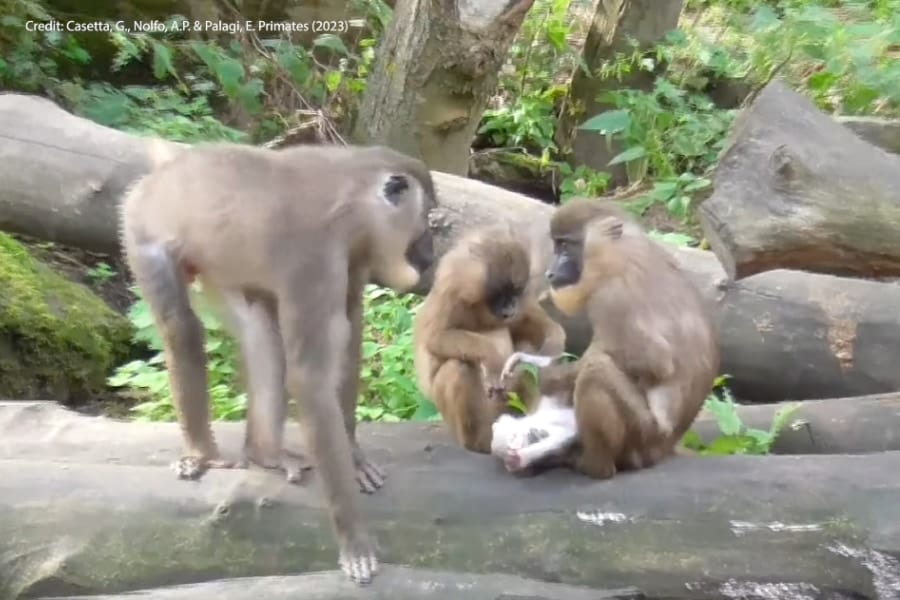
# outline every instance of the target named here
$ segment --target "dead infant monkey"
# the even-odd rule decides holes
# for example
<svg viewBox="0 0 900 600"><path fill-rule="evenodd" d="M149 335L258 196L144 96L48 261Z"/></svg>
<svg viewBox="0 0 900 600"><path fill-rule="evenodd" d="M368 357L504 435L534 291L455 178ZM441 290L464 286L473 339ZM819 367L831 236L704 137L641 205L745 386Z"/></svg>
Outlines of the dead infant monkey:
<svg viewBox="0 0 900 600"><path fill-rule="evenodd" d="M555 256L547 273L552 301L562 312L572 316L586 308L593 331L592 343L578 362L550 367L551 357L512 356L505 370L506 378L517 360L556 370L554 395L542 389L541 405L531 410L526 422L499 422L498 452L513 471L569 454L573 468L595 478L611 478L618 469L646 469L671 453L695 418L710 391L719 366L717 331L710 307L670 255L615 206L605 201L573 200L556 210L550 224ZM544 434L541 419L552 426L552 435ZM566 402L571 402L575 412L565 412Z"/></svg>
<svg viewBox="0 0 900 600"><path fill-rule="evenodd" d="M297 146L278 151L237 145L218 144L186 150L149 173L126 194L121 207L122 240L126 258L163 339L173 399L183 433L186 454L175 464L180 477L197 478L206 468L232 468L239 463L222 459L211 431L203 328L189 301L188 286L195 277L219 305L240 344L249 395L245 449L246 458L267 467L279 467L295 475L282 446L288 393L302 406L302 424L319 473L340 548L340 566L354 581L368 582L377 569L375 550L359 511L357 487L372 492L383 484L383 472L364 457L355 440L355 413L359 373L363 287L370 281L402 291L410 289L433 261L433 244L426 217L435 203L433 181L424 163L383 147Z"/></svg>
<svg viewBox="0 0 900 600"><path fill-rule="evenodd" d="M551 353L561 353L565 342L564 329L549 317L538 303L530 285L532 277L529 250L525 237L504 226L493 226L475 230L462 237L440 258L431 289L413 321L414 356L418 384L424 395L435 403L455 440L467 449L482 453L490 453L492 423L506 407L488 395L498 384L500 371L507 357L518 349Z"/></svg>

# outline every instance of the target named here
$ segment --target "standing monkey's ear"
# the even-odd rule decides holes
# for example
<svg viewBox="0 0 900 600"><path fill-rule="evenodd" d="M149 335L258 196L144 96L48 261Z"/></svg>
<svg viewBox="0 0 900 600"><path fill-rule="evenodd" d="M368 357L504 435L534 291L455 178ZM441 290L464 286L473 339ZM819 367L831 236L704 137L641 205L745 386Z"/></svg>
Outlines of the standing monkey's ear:
<svg viewBox="0 0 900 600"><path fill-rule="evenodd" d="M397 206L403 200L404 192L410 189L410 185L406 176L401 174L392 174L383 182L382 192L384 199L393 206Z"/></svg>

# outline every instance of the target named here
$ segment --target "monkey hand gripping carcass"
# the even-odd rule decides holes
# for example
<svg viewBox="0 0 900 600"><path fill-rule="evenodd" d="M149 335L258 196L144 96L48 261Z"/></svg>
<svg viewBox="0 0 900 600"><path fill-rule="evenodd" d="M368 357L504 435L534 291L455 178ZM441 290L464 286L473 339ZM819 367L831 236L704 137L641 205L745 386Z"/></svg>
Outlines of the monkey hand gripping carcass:
<svg viewBox="0 0 900 600"><path fill-rule="evenodd" d="M503 371L505 381L521 362L537 365L542 392L524 420L502 415L494 424L495 447L492 452L503 459L509 470L518 471L541 465L567 464L594 478L610 478L619 470L648 468L672 453L695 418L712 388L719 366L718 330L711 308L671 255L650 238L618 207L606 201L577 199L558 207L550 221L554 255L547 273L550 297L558 310L572 317L585 309L593 330L591 345L574 363L554 364L554 357L519 354L512 356Z"/></svg>
<svg viewBox="0 0 900 600"><path fill-rule="evenodd" d="M175 464L180 478L198 478L207 468L233 468L247 461L284 470L292 481L299 478L298 459L281 448L288 395L300 404L305 435L320 477L339 547L341 568L355 581L368 582L377 569L375 547L359 510L358 489L371 493L383 484L384 472L364 456L355 439L355 416L360 362L363 288L370 281L402 292L413 287L435 258L426 216L435 204L434 185L424 163L383 147L297 146L278 151L228 144L216 144L184 150L154 169L127 192L120 209L123 252L162 337L174 404L183 433L184 454ZM203 328L189 300L188 287L195 278L201 282L204 294L215 301L239 343L249 399L243 460L223 460L211 431Z"/></svg>
<svg viewBox="0 0 900 600"><path fill-rule="evenodd" d="M499 388L499 375L505 361L516 350L562 353L565 341L564 329L545 313L532 289L531 261L527 237L506 226L490 226L471 231L459 238L440 260L436 268L433 285L414 318L413 327L414 358L418 384L423 394L434 402L455 441L470 451L490 453L492 423L507 406L495 393Z"/></svg>

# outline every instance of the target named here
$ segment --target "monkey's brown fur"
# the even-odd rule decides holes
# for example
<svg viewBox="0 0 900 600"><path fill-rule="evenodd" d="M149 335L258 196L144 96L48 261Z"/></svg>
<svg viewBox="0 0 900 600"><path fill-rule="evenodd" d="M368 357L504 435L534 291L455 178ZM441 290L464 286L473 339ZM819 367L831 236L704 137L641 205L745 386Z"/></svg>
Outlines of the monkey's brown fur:
<svg viewBox="0 0 900 600"><path fill-rule="evenodd" d="M194 478L210 467L235 467L241 462L222 459L210 428L203 328L190 304L187 286L195 277L201 281L204 292L218 301L241 346L249 395L245 457L266 467L280 467L297 476L281 446L288 393L302 406L307 442L319 472L339 545L341 566L355 581L368 581L377 568L374 547L359 511L357 486L372 492L384 483L381 468L367 460L355 441L355 412L359 373L362 291L370 280L403 292L413 286L433 259L427 216L435 201L431 175L421 162L384 148L298 146L279 151L224 144L175 151L129 191L122 203L122 240L126 258L163 338L173 399L182 428L185 453L175 466L182 477Z"/></svg>
<svg viewBox="0 0 900 600"><path fill-rule="evenodd" d="M554 241L554 262L547 274L551 281L550 295L557 308L571 316L586 308L593 330L592 344L578 361L573 391L580 446L574 458L574 468L596 478L611 478L617 470L647 468L671 453L695 418L710 391L719 367L718 333L712 310L669 253L649 238L637 224L611 203L577 198L558 208L551 219L551 235Z"/></svg>
<svg viewBox="0 0 900 600"><path fill-rule="evenodd" d="M488 389L496 385L505 360L516 349L557 354L562 352L565 341L564 329L549 317L539 304L531 287L530 258L527 243L507 226L476 229L460 238L439 261L432 287L414 320L413 327L416 373L421 392L435 403L455 440L467 449L482 453L490 453L491 427L494 420L505 408L504 403L489 397ZM509 313L505 319L496 313L503 297L510 301Z"/></svg>

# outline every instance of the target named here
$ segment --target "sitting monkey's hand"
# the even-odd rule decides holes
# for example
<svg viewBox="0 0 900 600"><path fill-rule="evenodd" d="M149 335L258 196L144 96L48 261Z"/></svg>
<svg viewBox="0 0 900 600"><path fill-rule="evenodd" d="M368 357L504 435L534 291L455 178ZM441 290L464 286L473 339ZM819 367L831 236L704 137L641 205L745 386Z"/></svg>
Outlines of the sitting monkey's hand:
<svg viewBox="0 0 900 600"><path fill-rule="evenodd" d="M507 399L507 388L499 377L491 372L483 362L481 365L482 379L486 396L489 400L502 403L505 403Z"/></svg>
<svg viewBox="0 0 900 600"><path fill-rule="evenodd" d="M515 375L515 370L522 361L522 352L514 352L506 361L501 371L500 378L500 382L504 385L508 385L512 382Z"/></svg>

